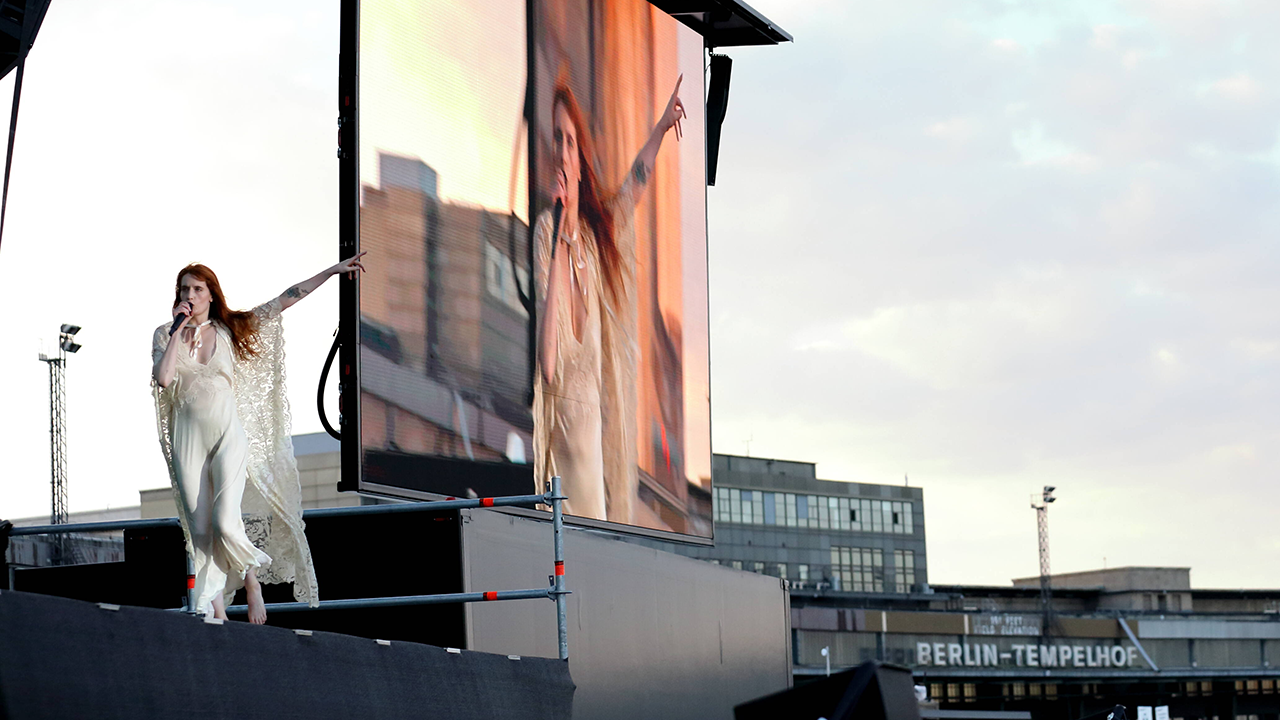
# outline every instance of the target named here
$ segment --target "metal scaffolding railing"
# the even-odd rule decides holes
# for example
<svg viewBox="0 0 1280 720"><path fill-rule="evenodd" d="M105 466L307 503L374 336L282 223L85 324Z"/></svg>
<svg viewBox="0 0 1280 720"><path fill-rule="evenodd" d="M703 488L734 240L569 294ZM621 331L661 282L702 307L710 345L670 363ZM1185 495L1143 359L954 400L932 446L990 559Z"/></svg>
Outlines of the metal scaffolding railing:
<svg viewBox="0 0 1280 720"><path fill-rule="evenodd" d="M304 518L406 513L496 507L526 507L539 504L550 505L552 510L554 569L550 584L547 588L353 599L323 600L314 608L306 603L274 603L265 605L269 613L338 609L351 609L549 598L555 602L557 619L558 653L560 659L568 660L567 625L566 582L563 546L563 525L561 479L555 475L550 491L544 494L485 498L454 499L385 505L317 509L304 512ZM178 526L177 518L154 519L12 527L9 536L73 533ZM187 556L187 611L194 609L194 577L191 557ZM246 614L247 605L227 607L228 614Z"/></svg>

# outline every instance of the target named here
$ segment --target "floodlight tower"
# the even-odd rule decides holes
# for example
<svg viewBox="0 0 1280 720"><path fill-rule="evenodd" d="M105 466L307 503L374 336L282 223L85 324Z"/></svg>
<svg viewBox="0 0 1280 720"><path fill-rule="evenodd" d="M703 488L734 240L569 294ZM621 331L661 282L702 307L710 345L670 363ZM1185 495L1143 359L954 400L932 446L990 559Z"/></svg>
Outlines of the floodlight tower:
<svg viewBox="0 0 1280 720"><path fill-rule="evenodd" d="M59 334L58 354L51 357L43 353L39 354L39 360L48 364L50 376L50 427L51 449L51 524L62 524L68 522L67 479L66 407L66 383L65 372L67 353L76 353L82 347L72 339L81 330L79 326L62 323Z"/></svg>
<svg viewBox="0 0 1280 720"><path fill-rule="evenodd" d="M1043 617L1042 622L1042 636L1050 637L1054 623L1050 578L1049 546L1047 520L1047 506L1056 500L1052 493L1056 488L1052 486L1044 486L1040 505L1032 499L1031 506L1037 513L1040 576L1040 593Z"/></svg>

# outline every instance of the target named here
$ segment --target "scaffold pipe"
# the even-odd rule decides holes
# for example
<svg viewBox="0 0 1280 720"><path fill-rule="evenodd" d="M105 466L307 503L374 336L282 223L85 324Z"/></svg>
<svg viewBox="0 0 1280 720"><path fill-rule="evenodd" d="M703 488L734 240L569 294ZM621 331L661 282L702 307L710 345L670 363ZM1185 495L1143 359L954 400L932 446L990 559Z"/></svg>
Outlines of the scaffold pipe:
<svg viewBox="0 0 1280 720"><path fill-rule="evenodd" d="M556 605L558 647L559 659L568 660L567 621L566 596L568 592L565 588L565 571L563 545L563 525L562 502L565 498L561 493L561 478L557 475L552 477L551 494L554 562L553 588L551 593Z"/></svg>
<svg viewBox="0 0 1280 720"><path fill-rule="evenodd" d="M316 609L303 602L265 604L267 613L293 612L317 610L358 609L403 606L411 606L525 599L550 598L552 591L548 588L538 589L439 594L429 595L322 600ZM249 610L245 604L227 607L227 614L246 614Z"/></svg>

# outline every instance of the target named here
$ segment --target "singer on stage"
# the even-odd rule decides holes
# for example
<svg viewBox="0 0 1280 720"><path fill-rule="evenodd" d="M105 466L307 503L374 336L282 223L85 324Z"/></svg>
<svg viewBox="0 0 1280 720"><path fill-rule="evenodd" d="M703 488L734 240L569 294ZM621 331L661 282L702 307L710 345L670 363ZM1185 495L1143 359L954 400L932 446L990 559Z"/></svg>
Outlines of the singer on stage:
<svg viewBox="0 0 1280 720"><path fill-rule="evenodd" d="M677 80L669 102L617 191L611 193L596 177L590 125L565 79L556 84L552 104L555 173L554 208L539 214L534 233L537 308L537 342L534 407L535 428L534 447L537 478L544 482L554 475L562 476L566 512L581 516L630 523L637 482L635 423L636 419L637 312L635 282L635 236L631 218L651 176L664 136L674 128L679 138L685 111L678 94L682 77Z"/></svg>
<svg viewBox="0 0 1280 720"><path fill-rule="evenodd" d="M284 349L281 313L336 274L363 271L360 254L290 288L278 297L249 311L229 310L215 273L203 264L190 264L178 273L172 310L175 321L158 326L153 337L153 393L156 403L158 430L195 574L195 611L226 620L225 605L242 585L246 590L250 621L259 625L267 621L260 582L292 582L296 599L318 605L314 568L303 529L299 480L291 442L289 409L284 384Z"/></svg>

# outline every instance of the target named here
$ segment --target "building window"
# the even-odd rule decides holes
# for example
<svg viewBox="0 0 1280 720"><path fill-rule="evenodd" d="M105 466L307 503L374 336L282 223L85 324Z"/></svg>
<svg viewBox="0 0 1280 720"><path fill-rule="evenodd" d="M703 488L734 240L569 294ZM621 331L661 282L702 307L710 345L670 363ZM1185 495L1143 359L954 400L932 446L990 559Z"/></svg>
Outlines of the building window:
<svg viewBox="0 0 1280 720"><path fill-rule="evenodd" d="M1057 700L1057 692L1058 688L1056 683L1051 683L1049 684L1045 684L1044 688L1045 698L1052 700Z"/></svg>
<svg viewBox="0 0 1280 720"><path fill-rule="evenodd" d="M975 702L977 698L976 683L964 683L963 688L964 702Z"/></svg>
<svg viewBox="0 0 1280 720"><path fill-rule="evenodd" d="M936 701L942 699L943 695L943 685L940 683L930 683L929 698Z"/></svg>
<svg viewBox="0 0 1280 720"><path fill-rule="evenodd" d="M1012 694L1014 698L1021 698L1025 696L1026 692L1026 687L1024 682L1016 682L1011 684L1013 692Z"/></svg>
<svg viewBox="0 0 1280 720"><path fill-rule="evenodd" d="M517 267L513 276L511 260L501 251L491 244L485 243L486 264L486 286L489 294L523 317L527 317L527 312L520 300L518 287L528 287L528 272L523 268ZM517 287L517 277L519 282Z"/></svg>
<svg viewBox="0 0 1280 720"><path fill-rule="evenodd" d="M960 695L959 683L946 683L946 689L947 699L949 700L958 699Z"/></svg>
<svg viewBox="0 0 1280 720"><path fill-rule="evenodd" d="M720 523L733 523L873 533L914 534L912 502L906 501L892 501L747 490L737 488L717 487L713 499L713 518Z"/></svg>
<svg viewBox="0 0 1280 720"><path fill-rule="evenodd" d="M754 561L752 564L752 572L759 574L764 574L765 567L765 563L761 561Z"/></svg>
<svg viewBox="0 0 1280 720"><path fill-rule="evenodd" d="M809 568L808 564L799 564L797 567L797 576L800 581L805 582L809 581Z"/></svg>
<svg viewBox="0 0 1280 720"><path fill-rule="evenodd" d="M742 570L743 568L743 564L741 560L730 560L730 565L733 569Z"/></svg>
<svg viewBox="0 0 1280 720"><path fill-rule="evenodd" d="M1040 697L1042 688L1041 684L1037 683L1031 683L1029 686L1029 696L1034 697Z"/></svg>
<svg viewBox="0 0 1280 720"><path fill-rule="evenodd" d="M895 565L894 572L894 592L901 593L909 593L914 585L914 552L910 550L894 550Z"/></svg>
<svg viewBox="0 0 1280 720"><path fill-rule="evenodd" d="M884 592L882 550L876 549L831 546L831 563L832 587L836 590L858 592Z"/></svg>
<svg viewBox="0 0 1280 720"><path fill-rule="evenodd" d="M787 579L788 577L788 567L786 563L778 563L776 566L776 577Z"/></svg>

